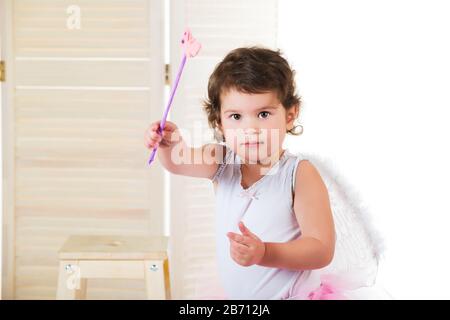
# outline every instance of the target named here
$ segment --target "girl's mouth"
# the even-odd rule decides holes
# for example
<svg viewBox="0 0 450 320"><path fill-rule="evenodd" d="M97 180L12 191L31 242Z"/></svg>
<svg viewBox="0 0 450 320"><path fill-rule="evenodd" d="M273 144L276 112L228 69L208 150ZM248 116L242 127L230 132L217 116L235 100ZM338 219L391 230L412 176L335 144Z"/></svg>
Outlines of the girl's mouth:
<svg viewBox="0 0 450 320"><path fill-rule="evenodd" d="M260 145L261 143L262 145L262 142L258 142L256 141L254 142L247 142L243 143L244 146L249 147L255 147Z"/></svg>

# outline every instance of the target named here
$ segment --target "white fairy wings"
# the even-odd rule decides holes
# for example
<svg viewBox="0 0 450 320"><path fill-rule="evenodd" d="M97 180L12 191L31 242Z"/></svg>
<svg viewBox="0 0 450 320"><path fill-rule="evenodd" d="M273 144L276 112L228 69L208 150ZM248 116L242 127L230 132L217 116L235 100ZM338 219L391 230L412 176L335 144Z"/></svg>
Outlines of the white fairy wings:
<svg viewBox="0 0 450 320"><path fill-rule="evenodd" d="M382 238L375 228L368 208L363 205L359 194L338 172L332 161L316 155L310 154L302 153L303 158L308 159L317 169L327 187L328 192L335 225L336 237L336 242L334 258L330 265L324 268L315 271L320 273L341 274L347 275L355 281L355 287L371 286L375 283L380 259L384 250L384 243Z"/></svg>

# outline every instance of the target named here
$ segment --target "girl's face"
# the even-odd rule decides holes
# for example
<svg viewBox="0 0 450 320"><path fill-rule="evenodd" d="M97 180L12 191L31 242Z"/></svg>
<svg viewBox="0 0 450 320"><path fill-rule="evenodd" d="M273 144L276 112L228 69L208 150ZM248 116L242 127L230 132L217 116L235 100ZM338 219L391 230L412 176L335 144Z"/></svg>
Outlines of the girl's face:
<svg viewBox="0 0 450 320"><path fill-rule="evenodd" d="M221 126L219 127L225 137L226 143L246 163L258 163L269 164L270 161L275 161L271 157L272 154L279 154L282 150L282 146L287 130L291 129L294 121L298 113L298 106L294 106L287 110L282 106L275 92L270 92L258 94L248 94L231 89L221 95Z"/></svg>

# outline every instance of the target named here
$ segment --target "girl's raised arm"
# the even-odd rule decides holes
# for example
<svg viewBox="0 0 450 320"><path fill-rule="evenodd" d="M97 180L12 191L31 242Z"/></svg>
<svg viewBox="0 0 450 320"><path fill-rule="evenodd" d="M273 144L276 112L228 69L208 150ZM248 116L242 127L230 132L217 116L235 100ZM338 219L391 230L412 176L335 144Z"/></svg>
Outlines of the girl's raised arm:
<svg viewBox="0 0 450 320"><path fill-rule="evenodd" d="M172 122L166 121L162 135L160 132L160 121L156 121L146 130L144 139L145 145L148 149L152 149L157 146L159 150L158 157L162 165L171 173L179 175L212 179L217 170L219 165L224 159L226 149L225 146L214 143L206 144L198 148L189 147L179 133L178 127Z"/></svg>

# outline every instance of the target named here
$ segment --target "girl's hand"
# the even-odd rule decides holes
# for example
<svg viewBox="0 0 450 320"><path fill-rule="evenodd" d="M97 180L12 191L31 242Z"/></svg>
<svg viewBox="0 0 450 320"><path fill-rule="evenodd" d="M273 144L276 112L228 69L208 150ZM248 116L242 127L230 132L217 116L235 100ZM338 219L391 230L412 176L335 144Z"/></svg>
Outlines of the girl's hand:
<svg viewBox="0 0 450 320"><path fill-rule="evenodd" d="M230 241L230 254L234 261L239 264L243 266L249 266L257 264L261 261L264 256L265 252L265 244L242 223L244 222L239 222L239 228L242 233L242 235L228 231L227 235Z"/></svg>
<svg viewBox="0 0 450 320"><path fill-rule="evenodd" d="M164 129L161 136L160 129L160 125L161 119L159 121L152 123L149 128L145 131L144 140L145 146L150 149L157 147L162 148L166 148L179 141L175 137L175 132L179 129L173 122L167 121L165 122Z"/></svg>

